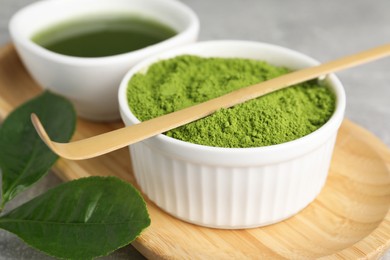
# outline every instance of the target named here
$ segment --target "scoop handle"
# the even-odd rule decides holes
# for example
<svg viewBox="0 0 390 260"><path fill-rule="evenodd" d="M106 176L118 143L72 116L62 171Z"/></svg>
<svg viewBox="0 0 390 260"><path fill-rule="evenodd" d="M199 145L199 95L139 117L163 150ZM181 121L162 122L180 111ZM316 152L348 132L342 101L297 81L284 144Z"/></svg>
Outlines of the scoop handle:
<svg viewBox="0 0 390 260"><path fill-rule="evenodd" d="M390 44L386 44L378 47L312 67L292 72L270 80L237 90L227 94L193 106L168 114L134 125L126 127L86 139L69 143L57 143L50 140L39 120L36 116L32 115L32 120L37 131L45 142L54 152L63 157L70 159L86 159L98 156L118 149L140 141L183 125L207 116L222 108L227 108L235 105L287 87L296 84L338 71L376 60L390 55Z"/></svg>

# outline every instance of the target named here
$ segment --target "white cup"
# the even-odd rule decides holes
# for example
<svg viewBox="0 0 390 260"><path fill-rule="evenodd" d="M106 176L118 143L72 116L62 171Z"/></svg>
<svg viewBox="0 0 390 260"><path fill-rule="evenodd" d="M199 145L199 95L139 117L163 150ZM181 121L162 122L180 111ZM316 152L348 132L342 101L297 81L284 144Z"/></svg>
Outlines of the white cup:
<svg viewBox="0 0 390 260"><path fill-rule="evenodd" d="M9 25L9 30L17 51L27 69L35 80L44 88L68 98L74 105L79 116L96 121L105 121L119 119L119 114L117 95L119 83L125 74L134 64L147 57L163 51L193 42L197 40L199 29L199 22L195 13L185 5L175 0L44 0L32 4L18 11L12 18ZM88 58L68 56L52 52L31 41L31 37L41 30L63 21L86 15L117 12L141 15L155 20L172 28L177 32L175 36L153 45L134 51L122 54L104 57Z"/></svg>
<svg viewBox="0 0 390 260"><path fill-rule="evenodd" d="M295 215L315 199L324 185L327 177L337 133L344 116L346 101L344 89L340 81L333 73L324 79L336 96L336 108L334 113L326 123L314 132L293 141L269 146L249 148L231 148L213 147L186 142L161 134L131 145L130 152L135 178L143 193L160 208L178 218L194 224L215 228L234 229L249 228L273 224ZM311 66L318 65L318 61L298 52L278 46L258 42L219 40L220 41L199 42L153 56L134 66L125 76L121 83L118 94L121 116L127 126L136 124L140 122L131 111L127 99L128 81L137 73L146 71L150 65L161 60L185 54L207 57L240 58L263 60L273 65L286 67L296 70Z"/></svg>

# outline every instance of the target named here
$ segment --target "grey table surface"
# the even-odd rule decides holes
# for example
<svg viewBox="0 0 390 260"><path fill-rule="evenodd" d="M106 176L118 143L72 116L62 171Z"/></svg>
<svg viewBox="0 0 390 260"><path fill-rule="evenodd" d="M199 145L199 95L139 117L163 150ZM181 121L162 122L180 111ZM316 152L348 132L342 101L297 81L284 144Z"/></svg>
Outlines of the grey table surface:
<svg viewBox="0 0 390 260"><path fill-rule="evenodd" d="M323 62L379 45L390 42L390 0L329 0L325 1L301 0L290 1L281 0L182 0L197 13L201 21L200 40L235 39L266 42L279 45L297 50ZM346 117L372 132L390 147L390 59L384 59L376 62L342 72L337 74L345 87L347 95ZM51 258L27 246L15 236L0 229L0 259L51 259ZM36 0L0 0L0 46L10 41L7 25L11 17L18 9ZM19 196L7 209L11 209L61 182L54 174L48 174L45 178L30 190ZM140 259L144 258L133 247L128 246L102 259ZM382 258L390 260L390 250Z"/></svg>

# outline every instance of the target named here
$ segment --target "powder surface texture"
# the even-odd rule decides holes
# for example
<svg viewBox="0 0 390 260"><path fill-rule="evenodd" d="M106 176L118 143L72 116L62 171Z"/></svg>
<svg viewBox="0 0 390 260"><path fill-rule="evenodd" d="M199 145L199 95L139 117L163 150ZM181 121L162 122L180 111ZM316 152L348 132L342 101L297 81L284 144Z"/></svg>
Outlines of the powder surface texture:
<svg viewBox="0 0 390 260"><path fill-rule="evenodd" d="M221 109L212 115L164 133L174 138L193 143L210 146L233 148L260 147L284 143L304 136L314 131L326 123L335 110L335 96L329 88L316 80L313 80L289 87L285 89L251 100L228 109ZM139 73L133 76L128 85L128 102L131 110L140 121L144 121L197 104L230 92L234 90L277 77L290 71L286 68L273 66L263 61L237 58L205 58L196 56L182 55L171 59L160 61L150 66L146 73Z"/></svg>

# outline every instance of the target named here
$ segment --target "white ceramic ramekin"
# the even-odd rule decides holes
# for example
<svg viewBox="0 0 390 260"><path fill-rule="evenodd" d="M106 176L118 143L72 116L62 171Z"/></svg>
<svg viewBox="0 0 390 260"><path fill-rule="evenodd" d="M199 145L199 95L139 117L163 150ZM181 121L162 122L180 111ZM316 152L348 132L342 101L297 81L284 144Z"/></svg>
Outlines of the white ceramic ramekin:
<svg viewBox="0 0 390 260"><path fill-rule="evenodd" d="M195 13L181 2L173 0L45 0L32 4L18 11L12 18L9 25L10 33L18 53L31 75L41 86L68 98L73 102L79 115L89 119L102 121L111 120L119 118L117 94L120 81L128 70L135 64L145 58L163 51L196 41L199 29L199 22ZM166 40L139 50L123 54L105 57L93 58L84 58L61 55L47 50L31 41L33 35L43 29L60 22L87 15L97 15L105 13L134 14L140 16L144 16L160 22L169 26L178 32L178 34Z"/></svg>
<svg viewBox="0 0 390 260"><path fill-rule="evenodd" d="M143 192L162 209L180 219L203 226L232 229L257 227L274 223L285 219L297 213L314 200L321 190L326 180L338 129L343 119L345 107L345 95L342 85L335 75L328 75L326 80L337 97L337 106L335 112L328 122L315 132L296 140L277 145L255 148L221 148L204 146L185 142L168 137L162 134L130 146L131 155L135 177ZM275 65L281 65L294 69L298 69L318 64L315 60L295 51L269 44L240 41L212 41L197 43L150 58L132 68L123 79L119 91L119 99L121 116L126 125L132 125L140 122L129 110L126 96L127 84L134 73L145 70L152 62L182 54L191 54L203 56L226 57L238 57L265 60Z"/></svg>

